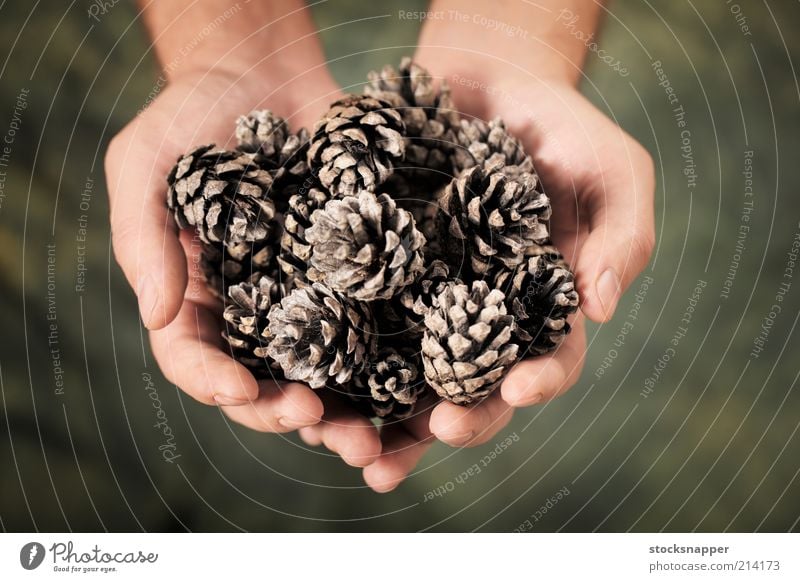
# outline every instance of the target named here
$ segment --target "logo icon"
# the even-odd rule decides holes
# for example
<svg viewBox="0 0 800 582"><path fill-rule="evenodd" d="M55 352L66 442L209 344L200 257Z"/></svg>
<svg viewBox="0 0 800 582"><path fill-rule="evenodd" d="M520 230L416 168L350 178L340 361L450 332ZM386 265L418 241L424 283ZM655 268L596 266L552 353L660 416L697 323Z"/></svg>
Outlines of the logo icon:
<svg viewBox="0 0 800 582"><path fill-rule="evenodd" d="M23 568L27 570L33 570L40 566L45 557L45 549L43 545L37 542L29 542L23 546L20 552L20 562Z"/></svg>

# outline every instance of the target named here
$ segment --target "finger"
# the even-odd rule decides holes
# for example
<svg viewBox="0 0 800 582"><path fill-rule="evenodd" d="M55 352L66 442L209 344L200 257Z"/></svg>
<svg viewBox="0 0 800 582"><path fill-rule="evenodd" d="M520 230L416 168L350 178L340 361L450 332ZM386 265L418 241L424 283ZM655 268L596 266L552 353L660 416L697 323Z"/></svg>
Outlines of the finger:
<svg viewBox="0 0 800 582"><path fill-rule="evenodd" d="M312 447L316 447L322 444L321 432L317 424L313 426L310 426L299 429L298 433L302 440L308 445Z"/></svg>
<svg viewBox="0 0 800 582"><path fill-rule="evenodd" d="M515 366L504 380L500 392L503 400L512 407L522 407L547 402L560 395L577 382L583 366L585 347L584 317L580 312L572 323L572 331L554 353L521 361Z"/></svg>
<svg viewBox="0 0 800 582"><path fill-rule="evenodd" d="M187 279L186 260L177 236L177 228L165 204L165 178L180 152L159 151L159 144L147 144L144 137L135 135L138 124L134 123L109 146L106 162L111 208L111 222L112 240L115 256L137 296L142 321L148 329L160 329L174 319L180 308Z"/></svg>
<svg viewBox="0 0 800 582"><path fill-rule="evenodd" d="M513 414L513 409L501 397L497 391L480 403L470 406L461 406L448 402L442 402L434 408L430 421L430 430L438 439L452 446L458 447L465 446L476 446L484 443L490 439L500 430L507 425Z"/></svg>
<svg viewBox="0 0 800 582"><path fill-rule="evenodd" d="M378 431L370 420L347 407L333 398L326 398L324 403L325 413L321 422L318 426L320 439L328 449L340 455L345 463L354 467L364 467L375 461L381 453L381 443Z"/></svg>
<svg viewBox="0 0 800 582"><path fill-rule="evenodd" d="M630 153L628 159L622 160L598 182L596 196L589 210L589 224L590 232L579 254L576 266L576 281L582 300L582 310L592 321L603 322L610 320L622 293L648 263L654 244L654 228L653 205L654 175L653 166L649 154L637 144L629 145L627 149Z"/></svg>
<svg viewBox="0 0 800 582"><path fill-rule="evenodd" d="M318 424L323 414L323 403L311 388L300 383L292 382L281 384L270 381L261 381L260 386L260 395L253 401L245 405L222 407L226 415L234 421L254 430L262 432L283 433Z"/></svg>
<svg viewBox="0 0 800 582"><path fill-rule="evenodd" d="M367 485L378 493L385 493L393 490L406 478L435 440L429 428L430 411L425 411L403 421L386 425L381 429L382 452L379 458L364 469L363 476Z"/></svg>
<svg viewBox="0 0 800 582"><path fill-rule="evenodd" d="M222 348L218 316L207 309L190 301L186 301L175 319L164 328L150 333L152 349L157 362L167 378L192 397L205 404L239 405L254 401L259 395L259 387L254 377L245 367L232 359Z"/></svg>
<svg viewBox="0 0 800 582"><path fill-rule="evenodd" d="M184 298L206 307L213 311L222 311L221 299L211 293L204 273L203 260L203 251L204 245L194 231L186 229L179 232L179 239L187 260L188 270L187 275L188 279Z"/></svg>

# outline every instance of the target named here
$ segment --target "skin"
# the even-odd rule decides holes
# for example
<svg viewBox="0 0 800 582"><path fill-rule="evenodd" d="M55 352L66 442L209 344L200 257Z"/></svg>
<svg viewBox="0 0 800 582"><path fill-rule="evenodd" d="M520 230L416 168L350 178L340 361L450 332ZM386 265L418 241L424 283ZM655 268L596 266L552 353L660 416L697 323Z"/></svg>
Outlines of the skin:
<svg viewBox="0 0 800 582"><path fill-rule="evenodd" d="M577 91L587 46L563 23L571 17L586 37L596 29L602 6L591 0L520 2L513 0L493 2L490 12L480 0L435 0L428 9L467 15L467 19L445 18L425 22L414 58L451 86L456 104L463 114L489 119L499 115L532 156L553 205L552 238L574 267L582 308L572 323L573 331L554 353L517 364L494 394L478 406L462 407L446 402L430 403L411 419L376 428L368 420L320 397L303 384L259 383L223 350L220 335L220 306L203 291L201 281L191 281L194 248L189 233L178 233L164 206L164 177L178 156L200 142L231 146L232 122L240 113L266 107L289 119L292 127L309 126L340 93L324 66L324 57L304 5L293 0L279 3L251 3L183 59L159 97L112 141L106 159L115 254L138 298L142 320L149 330L154 354L166 377L202 403L217 405L234 421L264 433L297 430L309 446L324 445L351 466L362 467L366 484L377 492L389 492L401 483L437 439L452 446L476 446L491 440L510 420L515 408L545 403L566 392L580 377L585 349L584 317L603 323L611 318L621 294L647 264L654 242L653 206L654 176L650 154ZM231 6L225 2L154 1L142 7L159 61L170 64L199 30ZM528 34L509 36L472 20L473 14L490 14L494 19L519 26Z"/></svg>

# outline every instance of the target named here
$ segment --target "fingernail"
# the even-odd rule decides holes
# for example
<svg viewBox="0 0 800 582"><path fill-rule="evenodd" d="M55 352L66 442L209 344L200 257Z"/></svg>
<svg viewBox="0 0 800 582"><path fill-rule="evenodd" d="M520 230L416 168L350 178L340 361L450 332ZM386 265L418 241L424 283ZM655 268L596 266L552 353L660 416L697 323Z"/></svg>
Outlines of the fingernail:
<svg viewBox="0 0 800 582"><path fill-rule="evenodd" d="M294 430L305 427L313 425L315 422L308 419L298 419L284 416L277 419L277 422L282 426L289 429Z"/></svg>
<svg viewBox="0 0 800 582"><path fill-rule="evenodd" d="M606 318L610 318L614 311L619 298L620 283L617 275L613 268L607 268L598 279L596 285L596 290Z"/></svg>
<svg viewBox="0 0 800 582"><path fill-rule="evenodd" d="M137 296L140 312L140 316L146 328L151 324L152 317L158 303L159 295L158 289L151 276L148 275L139 282L137 290Z"/></svg>
<svg viewBox="0 0 800 582"><path fill-rule="evenodd" d="M242 405L248 402L249 400L225 394L217 393L219 394L214 394L213 398L218 405L225 406L235 406Z"/></svg>

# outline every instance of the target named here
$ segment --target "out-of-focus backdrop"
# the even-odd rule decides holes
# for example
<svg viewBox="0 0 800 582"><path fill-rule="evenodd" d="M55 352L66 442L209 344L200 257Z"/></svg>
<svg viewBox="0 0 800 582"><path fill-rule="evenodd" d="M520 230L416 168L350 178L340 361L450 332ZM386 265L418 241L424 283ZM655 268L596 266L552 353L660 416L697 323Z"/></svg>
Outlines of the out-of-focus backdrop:
<svg viewBox="0 0 800 582"><path fill-rule="evenodd" d="M359 472L292 437L257 434L229 423L218 410L195 403L163 379L153 362L132 294L110 252L103 156L109 140L146 102L159 74L132 2L110 2L99 23L88 17L89 1L53 4L0 2L0 79L0 347L0 526L4 530L265 530L269 531L514 530L527 520L532 530L797 530L800 513L800 410L798 318L800 311L799 210L800 90L795 74L800 63L800 5L790 1L657 2L613 2L598 43L630 72L624 77L589 52L583 92L646 146L657 163L657 249L648 268L623 299L612 323L590 327L586 369L577 387L550 405L518 411L511 425L487 445L461 451L437 444L407 482L390 495L376 495L364 487ZM334 0L313 7L336 78L345 86L358 86L370 70L412 54L420 23L398 17L399 10L423 10L422 1L375 3ZM164 462L154 394L174 436L175 463ZM685 113L684 129L667 97L661 68ZM696 179L684 172L693 161Z"/></svg>

